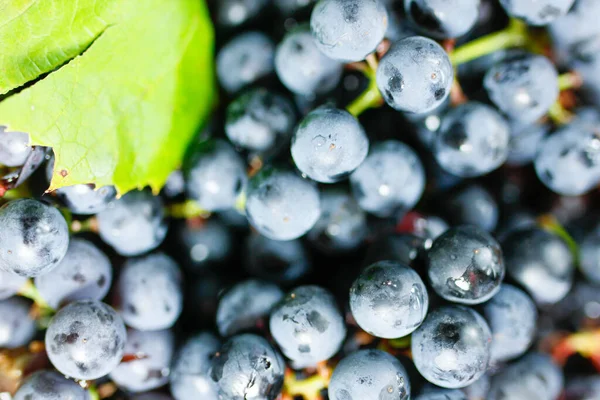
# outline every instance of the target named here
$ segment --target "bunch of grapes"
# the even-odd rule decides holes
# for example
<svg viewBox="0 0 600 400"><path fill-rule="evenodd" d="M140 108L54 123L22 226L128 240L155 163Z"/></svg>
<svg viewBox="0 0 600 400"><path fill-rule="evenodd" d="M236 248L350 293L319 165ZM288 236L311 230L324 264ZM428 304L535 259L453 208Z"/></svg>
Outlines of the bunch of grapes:
<svg viewBox="0 0 600 400"><path fill-rule="evenodd" d="M209 2L216 30L215 70L220 87L220 106L193 142L180 170L173 172L161 193L142 190L121 194L112 186L75 185L46 192L54 163L51 148L30 147L28 133L0 130L0 262L0 399L29 400L539 400L600 399L600 195L600 0L216 0Z"/></svg>

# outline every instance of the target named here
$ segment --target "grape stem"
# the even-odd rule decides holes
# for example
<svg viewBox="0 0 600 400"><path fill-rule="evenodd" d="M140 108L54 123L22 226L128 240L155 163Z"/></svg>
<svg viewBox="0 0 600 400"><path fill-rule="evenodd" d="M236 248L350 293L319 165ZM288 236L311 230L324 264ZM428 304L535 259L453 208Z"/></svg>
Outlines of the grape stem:
<svg viewBox="0 0 600 400"><path fill-rule="evenodd" d="M166 211L169 216L176 219L191 219L199 217L206 218L210 217L210 212L203 209L196 201L192 200L186 200L186 201L169 205Z"/></svg>
<svg viewBox="0 0 600 400"><path fill-rule="evenodd" d="M457 66L463 64L499 50L515 47L519 47L526 46L529 41L529 37L527 27L525 23L515 19L511 19L509 25L503 30L486 35L456 48L450 55L453 65Z"/></svg>
<svg viewBox="0 0 600 400"><path fill-rule="evenodd" d="M376 73L378 62L375 54L370 54L366 59L366 66L363 70L364 75L369 79L369 83L365 91L346 107L347 111L351 114L356 117L360 116L367 109L380 107L383 103L383 99L376 83Z"/></svg>
<svg viewBox="0 0 600 400"><path fill-rule="evenodd" d="M560 101L556 101L551 107L548 112L548 116L554 124L559 125L564 125L568 123L573 119L574 115L564 107L561 105Z"/></svg>
<svg viewBox="0 0 600 400"><path fill-rule="evenodd" d="M579 265L579 247L577 243L569 233L552 214L546 214L538 217L538 223L541 228L554 234L558 236L566 243L569 248L574 260L576 265Z"/></svg>
<svg viewBox="0 0 600 400"><path fill-rule="evenodd" d="M561 74L558 79L558 83L560 91L563 91L572 89L576 89L580 88L583 84L582 77L578 73L574 72L566 72L568 73Z"/></svg>

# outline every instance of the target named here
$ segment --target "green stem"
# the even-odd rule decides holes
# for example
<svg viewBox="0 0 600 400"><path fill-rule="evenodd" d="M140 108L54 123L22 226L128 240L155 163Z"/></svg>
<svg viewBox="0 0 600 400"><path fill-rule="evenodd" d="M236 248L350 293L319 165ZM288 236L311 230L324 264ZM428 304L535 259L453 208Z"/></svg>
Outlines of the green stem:
<svg viewBox="0 0 600 400"><path fill-rule="evenodd" d="M24 285L19 291L18 294L22 296L31 299L39 307L43 309L48 309L53 310L43 298L31 279L28 279Z"/></svg>
<svg viewBox="0 0 600 400"><path fill-rule="evenodd" d="M374 74L372 76L366 75L370 78L369 84L366 90L358 97L351 103L346 108L349 113L356 117L360 116L367 109L380 107L383 103L383 99L379 90L377 86Z"/></svg>
<svg viewBox="0 0 600 400"><path fill-rule="evenodd" d="M172 204L168 206L167 212L170 217L177 219L187 219L199 217L206 217L210 216L210 212L203 209L196 201L192 200L186 200L185 202L181 203Z"/></svg>
<svg viewBox="0 0 600 400"><path fill-rule="evenodd" d="M580 75L575 72L568 72L560 75L558 79L558 84L561 91L572 89L576 89L582 86L582 81Z"/></svg>
<svg viewBox="0 0 600 400"><path fill-rule="evenodd" d="M549 215L544 215L538 218L539 223L542 228L560 237L566 243L570 250L576 265L579 265L579 247L577 243L564 227L560 223L554 216L547 214Z"/></svg>
<svg viewBox="0 0 600 400"><path fill-rule="evenodd" d="M499 50L514 47L520 47L528 45L529 37L527 27L522 21L512 19L507 27L500 31L486 35L463 45L455 49L450 56L451 60L454 65L460 65L476 59Z"/></svg>
<svg viewBox="0 0 600 400"><path fill-rule="evenodd" d="M88 388L88 392L89 398L91 400L100 400L100 396L98 392L97 387L93 384Z"/></svg>

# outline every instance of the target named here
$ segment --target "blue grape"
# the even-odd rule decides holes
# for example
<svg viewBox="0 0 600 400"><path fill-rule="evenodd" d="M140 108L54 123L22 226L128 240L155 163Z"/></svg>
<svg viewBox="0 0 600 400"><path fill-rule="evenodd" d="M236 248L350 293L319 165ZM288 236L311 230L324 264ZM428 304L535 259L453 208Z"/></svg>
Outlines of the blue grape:
<svg viewBox="0 0 600 400"><path fill-rule="evenodd" d="M81 386L74 381L68 379L55 371L45 370L35 372L31 375L23 382L14 396L12 400L89 400L89 395Z"/></svg>
<svg viewBox="0 0 600 400"><path fill-rule="evenodd" d="M429 313L423 324L412 334L411 348L415 365L422 376L430 382L442 387L454 389L467 386L479 379L487 370L490 354L491 332L485 320L477 313L469 308L456 306L445 306L437 309Z"/></svg>
<svg viewBox="0 0 600 400"><path fill-rule="evenodd" d="M118 301L116 307L127 325L139 330L160 330L169 328L173 326L181 313L183 300L182 285L182 276L178 265L169 257L162 253L156 253L141 257L128 260L121 269L116 288Z"/></svg>
<svg viewBox="0 0 600 400"><path fill-rule="evenodd" d="M436 239L427 254L428 274L431 285L438 295L449 301L465 304L477 304L487 301L500 290L500 286L505 274L505 267L501 248L497 241L486 232L473 226L461 226L450 229Z"/></svg>
<svg viewBox="0 0 600 400"><path fill-rule="evenodd" d="M323 107L310 112L299 124L292 139L291 153L296 165L301 172L317 182L332 183L345 179L349 175L363 162L367 155L369 147L369 142L364 130L358 121L346 111L333 108Z"/></svg>
<svg viewBox="0 0 600 400"><path fill-rule="evenodd" d="M312 36L308 27L301 27L287 34L276 49L275 60L275 70L283 85L296 94L310 96L327 93L337 86L341 78L343 70L343 64L324 55L318 48Z"/></svg>
<svg viewBox="0 0 600 400"><path fill-rule="evenodd" d="M185 223L177 227L177 238L186 261L184 265L194 272L198 272L206 268L211 265L218 264L226 261L234 246L234 238L232 232L223 223L220 219L214 217L204 220L200 226Z"/></svg>
<svg viewBox="0 0 600 400"><path fill-rule="evenodd" d="M499 205L486 188L477 184L472 184L458 190L450 196L446 203L447 214L451 222L455 225L473 225L490 233L496 229L499 219Z"/></svg>
<svg viewBox="0 0 600 400"><path fill-rule="evenodd" d="M540 26L548 24L567 13L576 0L548 0L540 1L520 0L500 0L501 4L509 15L516 18L522 19L530 25Z"/></svg>
<svg viewBox="0 0 600 400"><path fill-rule="evenodd" d="M137 359L124 361L111 371L110 378L117 386L130 392L138 393L157 388L167 383L169 379L169 369L173 355L175 340L173 333L169 330L143 332L130 328L127 332L127 341L124 348L125 354L130 354L135 355Z"/></svg>
<svg viewBox="0 0 600 400"><path fill-rule="evenodd" d="M173 398L165 394L156 392L147 392L149 393L144 393L135 395L129 398L129 400L173 400Z"/></svg>
<svg viewBox="0 0 600 400"><path fill-rule="evenodd" d="M462 177L475 177L489 173L504 163L508 155L509 148L510 130L509 125L501 115L491 107L477 102L472 101L454 108L443 117L441 127L434 139L433 151L437 161L444 169L453 174Z"/></svg>
<svg viewBox="0 0 600 400"><path fill-rule="evenodd" d="M572 378L568 380L566 390L566 398L580 400L598 400L600 397L600 376L596 375L589 376Z"/></svg>
<svg viewBox="0 0 600 400"><path fill-rule="evenodd" d="M372 53L383 39L388 25L388 17L386 9L379 0L320 0L312 10L310 25L312 34L320 51L330 58L346 62L353 62L362 60Z"/></svg>
<svg viewBox="0 0 600 400"><path fill-rule="evenodd" d="M107 208L97 215L98 227L98 233L105 242L114 248L117 253L126 256L139 255L154 249L164 240L167 232L167 224L164 213L163 203L160 197L154 196L148 191L132 191L109 204Z"/></svg>
<svg viewBox="0 0 600 400"><path fill-rule="evenodd" d="M414 113L425 113L434 109L441 105L449 95L454 76L453 68L448 55L440 45L428 38L417 36L413 36L401 40L393 44L391 48L381 60L377 70L376 80L379 89L387 104L397 110Z"/></svg>
<svg viewBox="0 0 600 400"><path fill-rule="evenodd" d="M517 362L508 366L493 377L490 392L487 398L489 400L518 399L555 400L558 398L562 390L564 380L561 369L554 363L550 356L539 353L531 353L526 356Z"/></svg>
<svg viewBox="0 0 600 400"><path fill-rule="evenodd" d="M70 241L66 255L58 265L51 271L34 279L35 285L43 299L47 302L50 307L55 308L72 301L85 299L102 300L109 291L112 281L112 266L107 256L94 245L86 240L73 237Z"/></svg>
<svg viewBox="0 0 600 400"><path fill-rule="evenodd" d="M509 151L506 164L513 166L522 166L530 163L535 159L537 152L548 133L550 129L548 125L537 123L528 125L528 124L523 125L518 123L511 123L511 135L509 143Z"/></svg>
<svg viewBox="0 0 600 400"><path fill-rule="evenodd" d="M593 232L586 235L580 245L580 263L581 271L587 280L595 284L600 284L600 236L597 232Z"/></svg>
<svg viewBox="0 0 600 400"><path fill-rule="evenodd" d="M295 121L295 113L292 105L289 100L282 96L262 88L256 88L242 94L228 105L225 125L225 132L230 141L236 146L255 152L265 153L278 150L281 146L289 141Z"/></svg>
<svg viewBox="0 0 600 400"><path fill-rule="evenodd" d="M185 183L183 171L179 170L174 170L168 177L162 190L162 193L168 198L174 198L184 194L185 188Z"/></svg>
<svg viewBox="0 0 600 400"><path fill-rule="evenodd" d="M519 289L511 285L503 284L499 292L490 300L482 305L482 314L489 324L492 334L492 341L490 351L492 364L513 359L525 353L533 341L536 332L537 310L535 305L529 296Z"/></svg>
<svg viewBox="0 0 600 400"><path fill-rule="evenodd" d="M26 277L14 274L11 272L0 270L0 300L6 299L12 296L18 292L25 284L27 280Z"/></svg>
<svg viewBox="0 0 600 400"><path fill-rule="evenodd" d="M310 242L322 251L331 253L349 251L354 249L361 245L367 235L367 221L366 215L352 196L342 191L333 189L321 191L321 207L322 211L321 216L315 225L309 232L307 236Z"/></svg>
<svg viewBox="0 0 600 400"><path fill-rule="evenodd" d="M417 273L409 267L394 261L381 261L366 267L352 285L350 291L350 308L355 319L359 326L373 336L392 339L406 336L411 333L421 325L427 313L429 302L427 290L423 282Z"/></svg>
<svg viewBox="0 0 600 400"><path fill-rule="evenodd" d="M484 86L489 96L496 106L511 119L526 123L532 123L544 115L556 101L559 93L558 82L558 74L552 62L543 56L524 53L520 53L491 67L487 72L484 79Z"/></svg>
<svg viewBox="0 0 600 400"><path fill-rule="evenodd" d="M548 187L555 192L564 195L581 195L593 189L600 181L600 139L596 133L597 125L575 120L577 121L563 127L545 139L540 145L534 164L539 179Z"/></svg>
<svg viewBox="0 0 600 400"><path fill-rule="evenodd" d="M600 24L598 24L596 16L600 13L600 3L595 0L577 0L573 5L567 14L553 21L548 27L552 40L552 44L560 61L569 61L573 51L579 45L597 36L600 32Z"/></svg>
<svg viewBox="0 0 600 400"><path fill-rule="evenodd" d="M425 188L425 174L423 166L415 152L410 147L400 142L391 140L373 145L370 153L360 167L351 175L350 180L354 196L363 210L381 217L389 216L398 211L406 211L410 209L418 202Z"/></svg>
<svg viewBox="0 0 600 400"><path fill-rule="evenodd" d="M319 362L329 359L339 350L346 335L346 329L344 319L336 305L334 297L326 290L317 286L300 286L288 293L282 301L273 309L270 319L270 332L286 357L292 360L293 368L301 368L315 365Z"/></svg>
<svg viewBox="0 0 600 400"><path fill-rule="evenodd" d="M92 186L80 184L71 186L63 187L56 190L56 193L63 203L68 207L70 211L76 214L87 215L96 214L106 209L109 203L115 199L116 195L116 189L112 186L106 186L96 189Z"/></svg>
<svg viewBox="0 0 600 400"><path fill-rule="evenodd" d="M465 400L481 400L486 399L490 390L491 384L491 379L490 375L486 373L478 379L473 383L461 389L466 396Z"/></svg>
<svg viewBox="0 0 600 400"><path fill-rule="evenodd" d="M36 324L30 315L31 303L22 297L14 296L0 301L0 348L7 348L11 349L27 345L34 336L36 332Z"/></svg>
<svg viewBox="0 0 600 400"><path fill-rule="evenodd" d="M216 336L209 333L204 332L196 335L187 340L178 351L173 359L173 363L171 368L170 383L171 392L176 400L195 400L199 399L214 400L218 399L218 387L212 380L210 376L211 358L220 349L220 343Z"/></svg>
<svg viewBox="0 0 600 400"><path fill-rule="evenodd" d="M464 393L457 389L448 389L437 388L429 390L423 392L419 395L414 398L414 400L468 400Z"/></svg>
<svg viewBox="0 0 600 400"><path fill-rule="evenodd" d="M455 38L465 35L474 27L478 20L479 16L480 0L404 0L404 6L406 14L417 28L427 35L440 39Z"/></svg>
<svg viewBox="0 0 600 400"><path fill-rule="evenodd" d="M56 369L65 375L78 379L87 380L97 379L111 372L121 361L127 336L126 330L122 319L112 308L98 301L86 300L81 300L72 303L61 309L51 320L45 335L45 343L49 359Z"/></svg>
<svg viewBox="0 0 600 400"><path fill-rule="evenodd" d="M277 283L289 284L305 276L310 270L312 266L308 253L304 246L300 240L281 241L273 240L259 234L250 234L245 243L244 262L244 266L251 275L270 281Z"/></svg>
<svg viewBox="0 0 600 400"><path fill-rule="evenodd" d="M258 79L272 73L274 68L274 54L275 46L271 39L263 33L254 31L242 33L235 37L223 46L218 53L216 60L216 71L219 82L226 91L233 93L254 82Z"/></svg>
<svg viewBox="0 0 600 400"><path fill-rule="evenodd" d="M276 285L256 280L246 280L235 285L222 296L219 302L216 320L219 333L224 337L233 335L247 329L255 328L258 320L268 316L276 303L281 300L284 294Z"/></svg>
<svg viewBox="0 0 600 400"><path fill-rule="evenodd" d="M291 172L268 167L263 169L252 178L249 182L247 194L246 211L249 222L262 234L273 240L290 240L298 238L310 230L315 224L320 215L320 202L318 189L310 182L305 180Z"/></svg>
<svg viewBox="0 0 600 400"><path fill-rule="evenodd" d="M186 194L189 198L195 200L204 209L208 211L216 211L229 209L235 206L236 200L243 191L247 181L244 162L232 146L224 140L220 139L206 141L198 146L186 162L184 169Z"/></svg>
<svg viewBox="0 0 600 400"><path fill-rule="evenodd" d="M328 392L330 400L365 399L394 400L409 400L411 389L408 375L404 367L395 357L381 350L370 349L357 351L347 356L338 363L331 377Z"/></svg>
<svg viewBox="0 0 600 400"><path fill-rule="evenodd" d="M283 377L285 366L283 359L279 353L262 337L250 334L245 334L232 337L227 341L213 358L210 373L211 378L219 386L219 399L274 400L279 396L283 382Z"/></svg>
<svg viewBox="0 0 600 400"><path fill-rule="evenodd" d="M31 153L32 149L30 145L30 138L27 133L6 131L6 127L0 125L0 164L9 167L18 167L24 164Z"/></svg>
<svg viewBox="0 0 600 400"><path fill-rule="evenodd" d="M259 15L268 4L268 0L220 0L217 4L217 21L222 25L228 27L234 27L242 25Z"/></svg>
<svg viewBox="0 0 600 400"><path fill-rule="evenodd" d="M511 232L505 239L502 244L508 275L528 291L536 303L540 305L556 303L566 296L572 285L574 270L574 260L568 246L561 238L556 235L535 227L530 227Z"/></svg>
<svg viewBox="0 0 600 400"><path fill-rule="evenodd" d="M364 264L369 265L381 261L394 261L411 267L420 254L427 248L427 240L412 234L395 234L391 235L386 232L377 237L368 249ZM432 245L429 242L429 247Z"/></svg>
<svg viewBox="0 0 600 400"><path fill-rule="evenodd" d="M56 208L50 207L36 200L30 199L19 199L7 203L0 208L0 269L22 276L33 277L46 273L55 268L65 255L67 251L69 240L69 232L67 224L64 218Z"/></svg>

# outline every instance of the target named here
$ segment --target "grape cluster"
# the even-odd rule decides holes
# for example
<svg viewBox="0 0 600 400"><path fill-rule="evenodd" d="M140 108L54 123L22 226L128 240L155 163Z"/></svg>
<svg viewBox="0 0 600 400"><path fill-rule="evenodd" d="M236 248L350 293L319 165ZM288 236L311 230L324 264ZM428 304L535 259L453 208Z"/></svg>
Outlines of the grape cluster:
<svg viewBox="0 0 600 400"><path fill-rule="evenodd" d="M214 68L220 98L210 121L192 140L180 169L172 173L160 194L144 188L120 194L116 187L80 184L47 191L54 169L53 149L30 145L29 133L0 128L0 260L0 400L591 400L600 398L600 130L600 0L207 0L216 32Z"/></svg>

